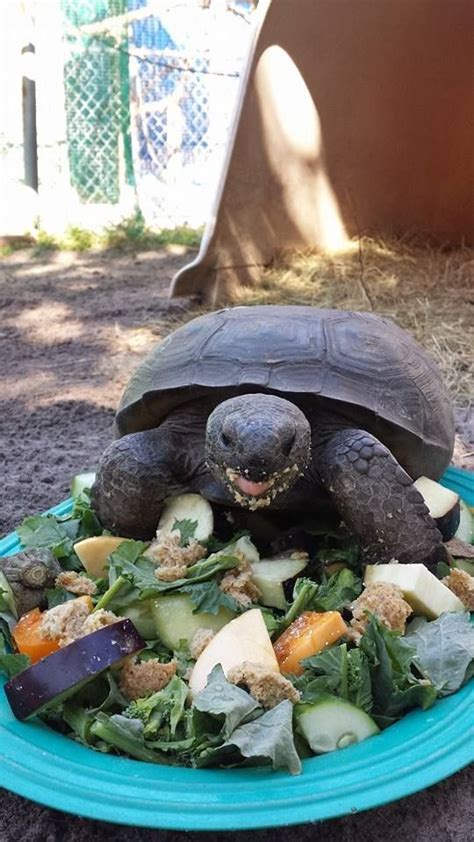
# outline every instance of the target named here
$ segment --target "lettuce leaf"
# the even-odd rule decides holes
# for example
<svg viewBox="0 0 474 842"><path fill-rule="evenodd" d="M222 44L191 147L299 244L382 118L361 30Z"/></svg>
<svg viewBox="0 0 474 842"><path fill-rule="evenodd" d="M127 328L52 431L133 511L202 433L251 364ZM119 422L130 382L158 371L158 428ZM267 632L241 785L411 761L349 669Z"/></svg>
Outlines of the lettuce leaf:
<svg viewBox="0 0 474 842"><path fill-rule="evenodd" d="M474 628L470 623L469 613L444 613L436 620L428 622L425 618L417 618L409 624L405 638L408 644L415 648L415 662L424 676L430 680L436 689L438 696L446 696L456 691L474 675Z"/></svg>

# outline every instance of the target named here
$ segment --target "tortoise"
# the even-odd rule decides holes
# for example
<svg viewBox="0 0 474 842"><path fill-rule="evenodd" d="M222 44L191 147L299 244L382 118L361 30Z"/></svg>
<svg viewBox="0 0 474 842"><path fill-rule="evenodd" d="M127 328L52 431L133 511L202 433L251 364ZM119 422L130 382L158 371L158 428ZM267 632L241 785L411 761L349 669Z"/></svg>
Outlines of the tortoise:
<svg viewBox="0 0 474 842"><path fill-rule="evenodd" d="M124 392L115 418L116 438L101 457L91 496L102 525L121 536L144 539L153 537L166 498L185 492L197 492L218 506L310 514L329 504L359 541L365 562L422 562L428 565L445 558L441 535L413 481L422 475L437 480L450 462L454 441L454 419L450 399L434 360L391 319L370 313L319 309L309 306L233 306L192 320L168 336L137 368Z"/></svg>

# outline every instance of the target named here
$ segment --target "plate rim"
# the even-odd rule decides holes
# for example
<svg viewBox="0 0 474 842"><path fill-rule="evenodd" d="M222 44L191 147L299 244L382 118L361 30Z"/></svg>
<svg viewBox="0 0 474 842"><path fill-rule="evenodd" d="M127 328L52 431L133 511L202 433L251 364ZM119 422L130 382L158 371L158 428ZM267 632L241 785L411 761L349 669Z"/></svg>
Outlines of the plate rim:
<svg viewBox="0 0 474 842"><path fill-rule="evenodd" d="M188 769L184 767L165 767L96 752L48 729L43 723L20 723L13 717L2 687L0 695L0 761L3 767L2 785L10 791L48 807L95 820L156 829L184 831L231 831L270 828L331 819L379 807L434 785L474 762L474 741L465 739L472 726L471 710L474 705L474 680L452 695L439 700L428 711L414 710L381 734L355 746L342 750L348 760L341 771L341 752L304 759L302 776L292 777L287 772L264 769ZM14 531L0 541L0 557L19 550L19 537ZM72 502L71 497L48 511L61 516L69 512ZM86 783L91 781L91 771L100 773L100 789L87 789ZM143 780L153 784L151 801L143 796ZM371 744L378 739L385 749L374 758ZM317 787L323 779L330 786L333 777L337 784L326 793ZM123 790L114 779L122 775L125 782ZM381 764L387 764L381 780L377 771ZM417 745L421 738L424 750L421 759ZM56 759L57 767L49 765L51 752ZM127 795L127 788L136 794L131 800Z"/></svg>

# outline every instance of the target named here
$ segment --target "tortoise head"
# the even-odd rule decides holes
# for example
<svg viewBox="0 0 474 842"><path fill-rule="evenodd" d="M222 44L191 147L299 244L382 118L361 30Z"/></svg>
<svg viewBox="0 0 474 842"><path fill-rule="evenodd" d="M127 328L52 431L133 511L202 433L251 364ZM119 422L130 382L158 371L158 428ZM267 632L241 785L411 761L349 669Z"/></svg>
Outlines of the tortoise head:
<svg viewBox="0 0 474 842"><path fill-rule="evenodd" d="M252 509L271 505L276 497L290 488L302 474L310 459L311 433L309 422L301 410L291 402L273 395L259 394L247 394L222 401L208 417L206 432L206 461L213 475L229 489L238 504Z"/></svg>

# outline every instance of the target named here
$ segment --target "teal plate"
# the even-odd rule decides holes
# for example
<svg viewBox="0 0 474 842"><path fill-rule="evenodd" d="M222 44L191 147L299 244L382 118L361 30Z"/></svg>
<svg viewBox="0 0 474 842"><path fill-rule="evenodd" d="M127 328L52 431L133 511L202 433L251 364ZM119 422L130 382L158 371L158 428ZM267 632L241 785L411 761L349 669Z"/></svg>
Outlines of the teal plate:
<svg viewBox="0 0 474 842"><path fill-rule="evenodd" d="M328 819L373 808L417 792L453 774L474 760L473 719L474 681L453 695L440 701L427 711L414 711L382 733L358 745L303 761L303 774L296 777L262 768L218 770L195 770L178 767L165 767L97 753L49 729L40 722L22 724L13 717L3 691L0 697L0 737L1 785L18 794L50 807L91 818L129 825L181 830L239 830L281 826ZM474 475L458 471L452 476L449 471L443 481L449 486L458 481L474 498ZM21 548L14 532L0 542L0 555L9 555ZM57 514L67 514L72 501L66 501L50 511Z"/></svg>

